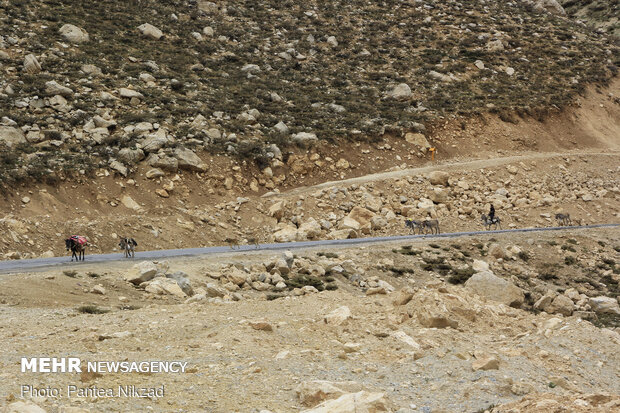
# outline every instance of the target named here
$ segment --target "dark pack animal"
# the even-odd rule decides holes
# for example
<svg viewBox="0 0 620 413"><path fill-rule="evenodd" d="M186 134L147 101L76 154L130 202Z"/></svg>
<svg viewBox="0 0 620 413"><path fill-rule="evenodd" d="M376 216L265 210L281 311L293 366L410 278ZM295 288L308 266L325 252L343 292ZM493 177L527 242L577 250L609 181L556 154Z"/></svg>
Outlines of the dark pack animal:
<svg viewBox="0 0 620 413"><path fill-rule="evenodd" d="M425 234L427 229L430 230L431 235L432 234L440 234L439 220L435 219L428 219L424 221L422 221L422 223Z"/></svg>
<svg viewBox="0 0 620 413"><path fill-rule="evenodd" d="M119 246L124 252L124 257L126 258L130 258L128 257L134 258L135 256L135 248L138 245L136 241L132 238L122 237L119 242Z"/></svg>
<svg viewBox="0 0 620 413"><path fill-rule="evenodd" d="M415 234L417 229L420 234L422 232L423 228L424 227L422 222L411 219L406 219L405 222L405 226L410 229L413 234Z"/></svg>
<svg viewBox="0 0 620 413"><path fill-rule="evenodd" d="M80 260L84 261L85 257L85 250L88 244L86 238L81 236L73 236L65 240L66 250L72 252L71 260L72 262L75 257L76 261L80 261Z"/></svg>
<svg viewBox="0 0 620 413"><path fill-rule="evenodd" d="M570 216L570 214L566 213L567 214L561 213L557 213L556 215L555 213L555 218L560 226L572 226L572 222Z"/></svg>
<svg viewBox="0 0 620 413"><path fill-rule="evenodd" d="M487 230L490 230L491 226L494 225L496 230L497 228L501 229L501 220L500 218L496 216L491 219L490 217L485 214L482 214L481 217L482 224L484 225Z"/></svg>

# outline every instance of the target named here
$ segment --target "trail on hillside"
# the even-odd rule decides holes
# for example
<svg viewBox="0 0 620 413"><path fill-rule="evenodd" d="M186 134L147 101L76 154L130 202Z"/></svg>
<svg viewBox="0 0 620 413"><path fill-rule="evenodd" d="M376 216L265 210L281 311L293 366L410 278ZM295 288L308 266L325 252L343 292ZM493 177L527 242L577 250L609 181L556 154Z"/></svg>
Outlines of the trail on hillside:
<svg viewBox="0 0 620 413"><path fill-rule="evenodd" d="M620 152L615 151L601 152L575 151L571 152L535 153L502 157L455 162L447 161L421 167L375 173L358 177L335 181L330 181L308 187L299 187L292 190L279 193L270 192L262 196L265 198L276 197L285 197L299 195L334 186L346 186L354 184L362 184L370 182L399 178L415 175L419 175L438 170L453 170L457 169L460 171L493 167L520 161L538 160L569 156L619 156Z"/></svg>

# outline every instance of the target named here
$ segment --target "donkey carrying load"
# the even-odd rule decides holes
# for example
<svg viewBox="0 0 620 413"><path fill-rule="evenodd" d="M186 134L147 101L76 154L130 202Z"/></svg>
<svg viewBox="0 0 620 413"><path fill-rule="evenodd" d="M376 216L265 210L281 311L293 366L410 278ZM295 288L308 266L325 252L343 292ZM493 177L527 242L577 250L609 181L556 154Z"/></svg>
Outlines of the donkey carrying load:
<svg viewBox="0 0 620 413"><path fill-rule="evenodd" d="M570 216L570 214L566 213L567 214L561 213L557 213L556 215L555 213L555 218L560 226L572 226L572 222Z"/></svg>
<svg viewBox="0 0 620 413"><path fill-rule="evenodd" d="M134 258L135 254L135 247L138 245L136 241L132 238L122 237L119 242L119 246L124 252L124 257L126 258L130 258L128 257Z"/></svg>
<svg viewBox="0 0 620 413"><path fill-rule="evenodd" d="M66 250L72 252L71 261L73 261L74 256L77 262L81 260L84 261L85 254L85 250L88 244L87 238L83 236L74 235L65 240Z"/></svg>

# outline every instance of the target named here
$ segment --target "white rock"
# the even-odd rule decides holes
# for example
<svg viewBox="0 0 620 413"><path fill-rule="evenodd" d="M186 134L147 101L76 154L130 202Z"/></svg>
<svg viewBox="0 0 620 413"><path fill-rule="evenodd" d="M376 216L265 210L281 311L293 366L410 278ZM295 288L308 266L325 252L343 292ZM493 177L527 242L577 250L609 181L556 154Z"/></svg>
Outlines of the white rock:
<svg viewBox="0 0 620 413"><path fill-rule="evenodd" d="M147 261L143 261L133 266L126 278L130 282L137 285L143 282L150 280L155 277L158 272L158 268L156 264L152 262Z"/></svg>
<svg viewBox="0 0 620 413"><path fill-rule="evenodd" d="M65 24L59 29L59 33L65 37L68 41L75 43L83 43L89 41L89 34L83 29L74 25L70 24Z"/></svg>
<svg viewBox="0 0 620 413"><path fill-rule="evenodd" d="M403 83L396 85L392 90L388 92L388 96L391 97L395 99L402 100L410 98L412 96L412 92L410 86L404 83Z"/></svg>
<svg viewBox="0 0 620 413"><path fill-rule="evenodd" d="M149 37L153 39L158 40L163 36L163 32L161 30L154 26L148 23L145 23L139 26L138 25L138 29L144 36Z"/></svg>
<svg viewBox="0 0 620 413"><path fill-rule="evenodd" d="M607 313L616 314L620 315L620 308L618 302L615 298L603 296L596 297L590 297L589 303L593 311L600 313Z"/></svg>
<svg viewBox="0 0 620 413"><path fill-rule="evenodd" d="M25 56L23 64L24 69L27 73L34 74L39 73L42 69L42 68L39 62L34 54L29 54Z"/></svg>
<svg viewBox="0 0 620 413"><path fill-rule="evenodd" d="M351 318L351 314L350 310L347 306L343 306L336 309L324 317L325 323L335 325L340 325L350 318Z"/></svg>
<svg viewBox="0 0 620 413"><path fill-rule="evenodd" d="M509 306L520 307L523 303L524 299L524 295L522 290L508 281L496 276L491 271L483 271L475 274L465 282L465 288L485 298L503 303Z"/></svg>
<svg viewBox="0 0 620 413"><path fill-rule="evenodd" d="M361 392L344 394L337 399L332 400L328 400L324 402L312 409L303 411L302 413L374 413L391 411L383 393L371 393L364 391L359 391Z"/></svg>
<svg viewBox="0 0 620 413"><path fill-rule="evenodd" d="M15 145L19 144L23 144L27 142L26 138L23 133L21 129L16 128L8 126L0 126L0 141L6 144L9 148Z"/></svg>

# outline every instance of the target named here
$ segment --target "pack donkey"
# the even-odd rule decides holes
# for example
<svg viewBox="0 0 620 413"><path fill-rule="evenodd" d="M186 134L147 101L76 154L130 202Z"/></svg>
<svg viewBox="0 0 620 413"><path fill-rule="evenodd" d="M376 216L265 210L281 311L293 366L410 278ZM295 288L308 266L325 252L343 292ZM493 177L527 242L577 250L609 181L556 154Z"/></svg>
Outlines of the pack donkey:
<svg viewBox="0 0 620 413"><path fill-rule="evenodd" d="M414 234L416 234L416 229L421 234L424 228L423 221L418 221L409 218L405 220L405 226L410 229L410 231Z"/></svg>
<svg viewBox="0 0 620 413"><path fill-rule="evenodd" d="M427 229L430 230L431 235L432 234L440 234L439 220L435 219L429 219L422 221L422 223L425 234Z"/></svg>
<svg viewBox="0 0 620 413"><path fill-rule="evenodd" d="M492 225L494 225L496 230L497 228L501 229L501 220L500 218L496 216L491 219L490 217L485 214L482 214L481 217L482 224L484 225L487 230L490 230Z"/></svg>
<svg viewBox="0 0 620 413"><path fill-rule="evenodd" d="M131 238L124 237L120 238L119 246L124 252L124 257L126 258L130 258L128 257L134 258L135 256L135 247L138 245L136 241L132 238Z"/></svg>
<svg viewBox="0 0 620 413"><path fill-rule="evenodd" d="M65 239L65 243L67 251L72 251L71 262L75 257L76 261L84 261L85 255L85 250L88 244L86 237L75 235Z"/></svg>
<svg viewBox="0 0 620 413"><path fill-rule="evenodd" d="M555 218L560 226L572 226L572 222L570 216L570 214L566 213L567 214L561 213L557 213L556 215L555 213Z"/></svg>

